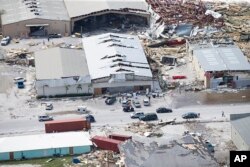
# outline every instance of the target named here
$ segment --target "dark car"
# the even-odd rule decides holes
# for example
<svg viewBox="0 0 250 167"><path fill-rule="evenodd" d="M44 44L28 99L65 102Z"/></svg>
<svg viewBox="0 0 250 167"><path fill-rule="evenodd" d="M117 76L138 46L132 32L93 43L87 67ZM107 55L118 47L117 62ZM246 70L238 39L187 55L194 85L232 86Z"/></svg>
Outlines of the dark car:
<svg viewBox="0 0 250 167"><path fill-rule="evenodd" d="M197 118L199 117L199 114L194 112L188 112L190 113L186 113L182 115L183 120L184 119Z"/></svg>
<svg viewBox="0 0 250 167"><path fill-rule="evenodd" d="M131 106L125 106L127 107L123 107L123 111L126 112L133 112L134 110L135 109Z"/></svg>
<svg viewBox="0 0 250 167"><path fill-rule="evenodd" d="M61 38L63 36L60 34L52 33L54 34L50 34L49 33L48 38Z"/></svg>
<svg viewBox="0 0 250 167"><path fill-rule="evenodd" d="M105 101L105 102L107 105L111 105L116 101L116 97L114 96L108 96Z"/></svg>
<svg viewBox="0 0 250 167"><path fill-rule="evenodd" d="M88 115L85 117L87 121L92 122L90 123L95 122L95 120L94 116L89 114L90 115Z"/></svg>
<svg viewBox="0 0 250 167"><path fill-rule="evenodd" d="M139 117L139 120L145 121L149 121L158 120L158 118L157 114L153 113L146 113L148 114L144 114L144 115Z"/></svg>
<svg viewBox="0 0 250 167"><path fill-rule="evenodd" d="M172 109L163 107L161 107L157 109L156 112L159 113L171 113L172 111Z"/></svg>

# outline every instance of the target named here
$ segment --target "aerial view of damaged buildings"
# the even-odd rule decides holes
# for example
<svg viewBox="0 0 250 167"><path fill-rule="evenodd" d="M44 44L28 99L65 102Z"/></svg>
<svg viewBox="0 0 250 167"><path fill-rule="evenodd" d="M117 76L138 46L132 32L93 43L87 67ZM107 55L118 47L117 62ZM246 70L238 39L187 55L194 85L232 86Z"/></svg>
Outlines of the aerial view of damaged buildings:
<svg viewBox="0 0 250 167"><path fill-rule="evenodd" d="M250 4L248 0L101 0L0 0L0 152L0 166L9 165L20 166L84 166L103 167L107 166L132 167L205 167L230 166L230 150L250 150Z"/></svg>

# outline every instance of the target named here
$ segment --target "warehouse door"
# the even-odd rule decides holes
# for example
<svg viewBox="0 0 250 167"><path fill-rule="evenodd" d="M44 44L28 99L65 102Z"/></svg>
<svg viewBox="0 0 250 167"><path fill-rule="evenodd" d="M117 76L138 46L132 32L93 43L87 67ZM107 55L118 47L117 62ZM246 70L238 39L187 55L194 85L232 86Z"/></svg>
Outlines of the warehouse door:
<svg viewBox="0 0 250 167"><path fill-rule="evenodd" d="M12 152L9 153L10 160L14 160L14 153Z"/></svg>
<svg viewBox="0 0 250 167"><path fill-rule="evenodd" d="M48 35L47 28L49 25L50 24L29 24L31 25L26 25L27 28L28 26L30 30L29 31L29 36L35 36L39 37L46 36Z"/></svg>
<svg viewBox="0 0 250 167"><path fill-rule="evenodd" d="M72 155L74 154L73 147L69 147L69 154Z"/></svg>

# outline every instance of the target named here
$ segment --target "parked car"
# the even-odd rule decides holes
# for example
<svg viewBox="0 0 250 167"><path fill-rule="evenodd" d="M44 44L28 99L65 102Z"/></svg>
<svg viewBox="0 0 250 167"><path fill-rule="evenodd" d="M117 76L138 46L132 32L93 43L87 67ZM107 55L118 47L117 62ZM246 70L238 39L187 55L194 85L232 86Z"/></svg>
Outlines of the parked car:
<svg viewBox="0 0 250 167"><path fill-rule="evenodd" d="M122 100L121 104L122 102L122 107L126 107L129 106L129 101L127 100Z"/></svg>
<svg viewBox="0 0 250 167"><path fill-rule="evenodd" d="M133 112L134 110L135 109L131 106L126 106L128 107L124 107L123 110L125 112Z"/></svg>
<svg viewBox="0 0 250 167"><path fill-rule="evenodd" d="M137 100L133 100L133 104L136 108L140 108L141 106L140 102Z"/></svg>
<svg viewBox="0 0 250 167"><path fill-rule="evenodd" d="M17 82L17 86L20 90L21 89L25 87L24 82L20 81Z"/></svg>
<svg viewBox="0 0 250 167"><path fill-rule="evenodd" d="M105 102L107 105L111 105L115 103L116 99L116 97L114 96L108 96L105 101Z"/></svg>
<svg viewBox="0 0 250 167"><path fill-rule="evenodd" d="M148 114L144 114L144 115L139 117L139 120L145 121L149 121L158 120L158 118L157 114L153 113L146 113Z"/></svg>
<svg viewBox="0 0 250 167"><path fill-rule="evenodd" d="M52 33L54 34L50 34L49 33L48 38L61 38L63 36L60 34Z"/></svg>
<svg viewBox="0 0 250 167"><path fill-rule="evenodd" d="M172 111L172 109L163 107L161 107L155 110L157 111L155 112L160 113L171 113Z"/></svg>
<svg viewBox="0 0 250 167"><path fill-rule="evenodd" d="M132 112L130 116L133 120L135 118L139 118L140 116L144 116L144 112L134 112L133 114Z"/></svg>
<svg viewBox="0 0 250 167"><path fill-rule="evenodd" d="M149 99L143 99L143 102L144 106L150 106L150 102Z"/></svg>
<svg viewBox="0 0 250 167"><path fill-rule="evenodd" d="M182 115L183 120L184 119L197 118L199 117L199 114L194 112L189 112Z"/></svg>
<svg viewBox="0 0 250 167"><path fill-rule="evenodd" d="M38 116L38 120L41 122L42 121L49 121L53 120L53 117L48 115L40 115L42 116Z"/></svg>
<svg viewBox="0 0 250 167"><path fill-rule="evenodd" d="M27 80L25 78L21 77L17 77L13 79L14 81L14 83L21 82L19 81L24 82Z"/></svg>
<svg viewBox="0 0 250 167"><path fill-rule="evenodd" d="M82 113L87 113L87 107L85 106L78 106L77 108L77 112Z"/></svg>
<svg viewBox="0 0 250 167"><path fill-rule="evenodd" d="M93 115L88 114L85 118L86 120L90 122L90 123L95 122L95 119Z"/></svg>
<svg viewBox="0 0 250 167"><path fill-rule="evenodd" d="M52 110L53 108L53 104L51 103L46 103L45 105L45 109L48 110Z"/></svg>
<svg viewBox="0 0 250 167"><path fill-rule="evenodd" d="M8 36L4 37L1 41L1 45L4 46L8 45L9 44L11 40L10 36Z"/></svg>
<svg viewBox="0 0 250 167"><path fill-rule="evenodd" d="M206 141L205 144L209 152L214 152L214 147L210 142Z"/></svg>

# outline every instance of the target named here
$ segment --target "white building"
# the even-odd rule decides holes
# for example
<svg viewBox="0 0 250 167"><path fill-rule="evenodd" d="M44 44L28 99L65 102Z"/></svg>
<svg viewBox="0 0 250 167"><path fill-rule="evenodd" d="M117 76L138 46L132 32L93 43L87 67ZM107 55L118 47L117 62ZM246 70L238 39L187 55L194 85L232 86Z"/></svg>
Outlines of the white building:
<svg viewBox="0 0 250 167"><path fill-rule="evenodd" d="M21 136L7 137L0 138L0 161L9 160L31 159L34 158L51 157L57 155L57 156L72 155L76 155L90 152L91 150L92 142L90 141L90 137L88 132L68 132L64 133L59 133L41 134L29 135Z"/></svg>
<svg viewBox="0 0 250 167"><path fill-rule="evenodd" d="M153 82L151 70L146 57L142 46L137 36L111 33L99 35L86 38L83 38L83 45L91 78L94 91L95 94L102 94L108 92L114 93L115 92L138 91L140 90L153 89Z"/></svg>
<svg viewBox="0 0 250 167"><path fill-rule="evenodd" d="M83 50L70 49L62 48L53 48L49 49L35 52L36 81L36 88L38 96L44 96L69 95L86 94L93 93L91 86L91 81L86 61Z"/></svg>

